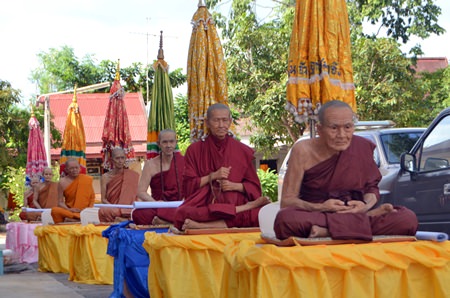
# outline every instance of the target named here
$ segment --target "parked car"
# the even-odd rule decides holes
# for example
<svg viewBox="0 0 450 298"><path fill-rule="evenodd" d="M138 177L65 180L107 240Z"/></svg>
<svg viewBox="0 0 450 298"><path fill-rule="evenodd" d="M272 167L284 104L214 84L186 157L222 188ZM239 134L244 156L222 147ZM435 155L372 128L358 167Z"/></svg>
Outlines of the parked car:
<svg viewBox="0 0 450 298"><path fill-rule="evenodd" d="M419 230L450 233L450 107L440 113L434 120L409 152L401 155L401 168L394 182L394 187L391 194L393 204L403 205L411 209L417 214L419 221Z"/></svg>
<svg viewBox="0 0 450 298"><path fill-rule="evenodd" d="M383 128L385 129L380 129L359 130L355 131L355 135L362 136L376 144L376 148L374 151L374 159L382 175L382 178L379 184L380 192L382 194L381 201L386 202L390 201L393 187L393 183L397 177L400 167L400 157L403 152L410 150L425 130L425 128ZM290 151L289 151L285 158L279 171L278 186L278 199L280 200L281 197L282 185L287 168ZM365 125L364 129L374 126L372 125ZM363 127L361 123L356 127L360 129ZM302 137L297 142L307 138Z"/></svg>

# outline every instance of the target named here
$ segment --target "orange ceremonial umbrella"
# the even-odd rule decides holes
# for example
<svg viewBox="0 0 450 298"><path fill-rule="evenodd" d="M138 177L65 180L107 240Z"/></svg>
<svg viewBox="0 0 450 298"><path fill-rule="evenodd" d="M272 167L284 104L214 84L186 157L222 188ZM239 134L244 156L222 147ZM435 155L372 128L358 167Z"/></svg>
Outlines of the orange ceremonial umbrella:
<svg viewBox="0 0 450 298"><path fill-rule="evenodd" d="M160 149L157 143L158 135L161 130L167 129L171 129L175 131L175 125L174 106L172 89L168 73L169 66L164 58L162 32L161 30L160 43L160 47L158 53L157 59L152 66L155 72L154 75L154 82L152 90L152 98L148 121L147 152L147 159L150 159L160 154Z"/></svg>
<svg viewBox="0 0 450 298"><path fill-rule="evenodd" d="M194 15L191 22L193 26L189 49L187 71L188 95L188 108L190 123L191 137L191 141L196 141L203 137L206 133L206 127L204 121L208 107L215 103L220 103L227 104L228 91L227 88L226 65L220 40L213 20L205 5L201 1L198 5L198 9Z"/></svg>
<svg viewBox="0 0 450 298"><path fill-rule="evenodd" d="M110 89L110 93L108 106L106 112L102 136L102 149L103 167L107 170L111 170L113 166L112 159L112 150L115 148L121 148L125 151L126 157L126 164L129 164L135 158L131 135L129 127L129 122L125 105L124 100L125 93L123 88L120 83L120 66L118 62L115 79Z"/></svg>
<svg viewBox="0 0 450 298"><path fill-rule="evenodd" d="M80 165L81 169L80 173L86 174L86 156L85 158L86 146L85 131L78 105L77 100L76 86L75 85L73 98L71 103L68 108L68 114L64 131L63 137L63 141L61 149L60 164L60 173L64 173L65 163L68 158L72 158L77 159Z"/></svg>
<svg viewBox="0 0 450 298"><path fill-rule="evenodd" d="M303 0L296 2L296 13L290 43L288 67L287 102L287 108L294 116L297 123L309 121L313 124L317 117L317 112L321 105L331 100L340 100L349 104L356 113L351 53L350 31L346 4L346 0Z"/></svg>

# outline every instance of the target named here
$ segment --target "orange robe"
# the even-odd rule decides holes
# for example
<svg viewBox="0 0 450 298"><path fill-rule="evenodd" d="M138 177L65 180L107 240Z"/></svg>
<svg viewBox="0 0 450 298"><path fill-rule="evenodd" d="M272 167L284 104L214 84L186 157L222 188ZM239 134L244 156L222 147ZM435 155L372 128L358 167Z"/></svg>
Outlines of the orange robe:
<svg viewBox="0 0 450 298"><path fill-rule="evenodd" d="M115 204L132 205L136 199L139 179L139 174L134 171L129 169L125 169L123 173L115 175L108 183L106 187L106 197L107 201L111 204ZM113 222L116 217L130 217L132 209L125 209L106 207L104 207L99 209L99 218L101 222Z"/></svg>
<svg viewBox="0 0 450 298"><path fill-rule="evenodd" d="M65 203L68 208L77 208L81 210L89 207L93 207L95 199L95 193L93 187L93 179L91 176L80 174L64 191ZM65 218L80 219L80 212L73 212L67 209L60 207L52 207L51 214L55 223L63 222Z"/></svg>
<svg viewBox="0 0 450 298"><path fill-rule="evenodd" d="M43 188L39 190L38 202L42 209L56 207L58 204L58 182L50 182L45 184ZM36 221L40 220L41 212L21 212L19 215L21 219L31 221ZM31 208L36 208L33 199L33 194L28 199L28 206Z"/></svg>

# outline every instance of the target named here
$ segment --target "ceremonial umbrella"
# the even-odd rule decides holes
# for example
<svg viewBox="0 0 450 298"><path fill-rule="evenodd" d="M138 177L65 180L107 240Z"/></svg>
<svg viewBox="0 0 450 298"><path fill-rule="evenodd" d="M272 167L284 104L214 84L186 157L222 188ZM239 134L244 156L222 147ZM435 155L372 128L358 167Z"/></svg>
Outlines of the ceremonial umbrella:
<svg viewBox="0 0 450 298"><path fill-rule="evenodd" d="M26 178L26 182L31 181L31 177L34 175L43 173L44 168L48 166L42 133L40 129L40 125L39 122L35 116L33 109L31 112L31 116L28 123L29 128L29 132L27 152Z"/></svg>
<svg viewBox="0 0 450 298"><path fill-rule="evenodd" d="M201 1L198 5L198 9L194 15L191 22L193 26L188 55L187 75L188 93L188 108L190 123L190 129L191 141L196 141L202 138L207 133L204 121L208 107L215 103L220 103L227 104L228 91L227 88L226 65L220 40L213 20L205 5Z"/></svg>
<svg viewBox="0 0 450 298"><path fill-rule="evenodd" d="M105 118L102 136L102 147L103 167L107 170L111 170L113 166L112 159L112 150L115 148L122 148L126 155L126 164L128 165L135 158L131 135L129 127L129 123L124 100L125 93L123 88L120 83L120 66L118 62L115 78L110 90L109 102L106 113Z"/></svg>
<svg viewBox="0 0 450 298"><path fill-rule="evenodd" d="M356 113L351 53L350 32L346 4L346 0L303 0L296 2L296 11L290 43L288 67L287 102L287 108L294 116L297 123L309 121L312 129L320 106L330 100L340 100L349 104Z"/></svg>
<svg viewBox="0 0 450 298"><path fill-rule="evenodd" d="M65 163L69 158L73 158L79 161L81 169L79 173L86 174L86 159L85 155L86 149L86 142L84 126L82 121L82 117L80 113L79 108L77 101L77 89L75 85L73 98L71 103L68 108L68 114L64 130L62 148L61 146L60 165L60 173L64 175Z"/></svg>
<svg viewBox="0 0 450 298"><path fill-rule="evenodd" d="M154 81L152 89L152 98L148 121L147 150L147 159L150 159L160 154L160 149L157 144L158 135L161 130L167 129L171 129L175 131L175 121L174 112L173 95L168 72L169 67L164 58L162 32L161 30L160 40L160 44L157 59L152 66L155 72L154 75Z"/></svg>

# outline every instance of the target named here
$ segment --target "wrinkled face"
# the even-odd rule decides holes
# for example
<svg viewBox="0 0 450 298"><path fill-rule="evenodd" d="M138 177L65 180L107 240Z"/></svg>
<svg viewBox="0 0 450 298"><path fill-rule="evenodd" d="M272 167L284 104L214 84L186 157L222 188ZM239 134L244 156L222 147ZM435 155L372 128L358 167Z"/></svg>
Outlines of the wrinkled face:
<svg viewBox="0 0 450 298"><path fill-rule="evenodd" d="M343 107L335 108L329 107L325 112L324 117L326 122L317 125L317 129L320 136L320 139L329 149L337 151L344 151L349 147L354 131L353 113L351 109Z"/></svg>
<svg viewBox="0 0 450 298"><path fill-rule="evenodd" d="M45 169L43 173L43 174L45 181L50 182L48 181L52 181L53 175L53 173L51 169Z"/></svg>
<svg viewBox="0 0 450 298"><path fill-rule="evenodd" d="M71 162L68 162L66 167L65 170L66 174L70 177L72 178L76 178L79 175L80 171L80 167L78 163L79 162L73 161L69 161Z"/></svg>
<svg viewBox="0 0 450 298"><path fill-rule="evenodd" d="M172 155L176 147L177 142L176 135L175 133L168 131L170 132L165 132L159 136L158 145L160 147L162 156L163 155Z"/></svg>
<svg viewBox="0 0 450 298"><path fill-rule="evenodd" d="M30 186L32 187L38 184L40 179L39 180L39 176L36 176L36 175L32 177L30 182Z"/></svg>
<svg viewBox="0 0 450 298"><path fill-rule="evenodd" d="M231 124L232 119L229 111L225 109L217 109L211 111L211 116L206 120L206 124L209 129L210 133L220 139L224 139L228 133L229 128Z"/></svg>
<svg viewBox="0 0 450 298"><path fill-rule="evenodd" d="M114 150L112 154L113 155L112 158L113 168L117 169L121 169L124 168L126 157L124 151L120 150Z"/></svg>

